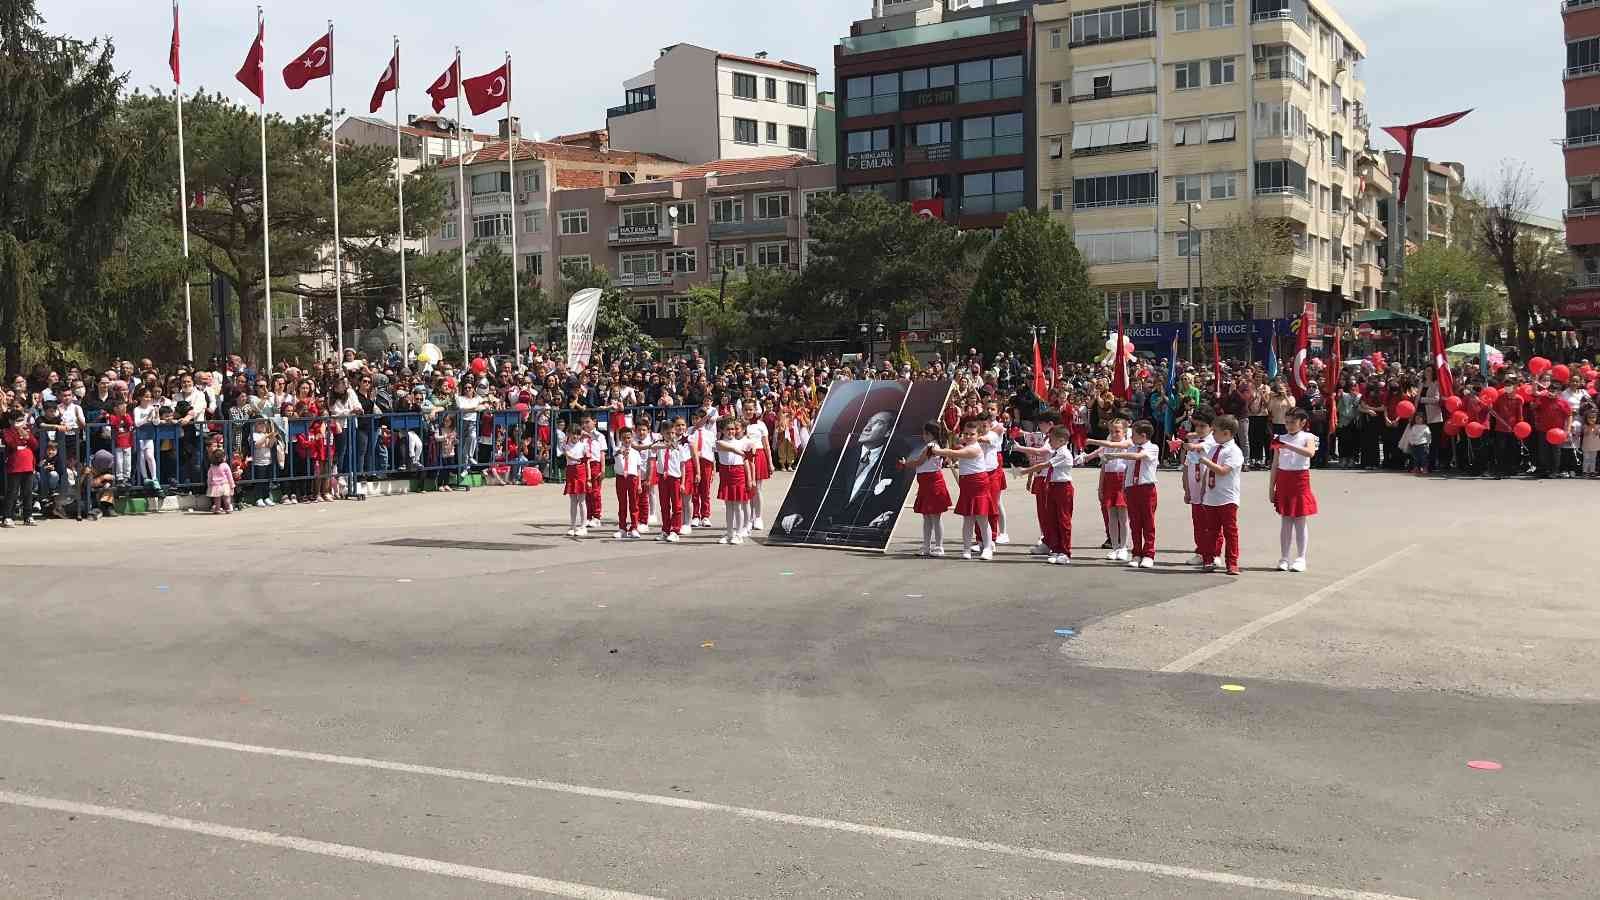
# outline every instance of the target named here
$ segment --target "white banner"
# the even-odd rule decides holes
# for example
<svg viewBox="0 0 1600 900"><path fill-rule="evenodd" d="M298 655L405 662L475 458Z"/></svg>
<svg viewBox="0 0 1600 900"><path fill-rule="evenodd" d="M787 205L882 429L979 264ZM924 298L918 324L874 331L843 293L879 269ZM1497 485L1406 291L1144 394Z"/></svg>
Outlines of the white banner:
<svg viewBox="0 0 1600 900"><path fill-rule="evenodd" d="M587 367L591 358L598 310L602 294L601 289L589 288L577 292L569 299L567 346L567 363L575 371L581 372Z"/></svg>

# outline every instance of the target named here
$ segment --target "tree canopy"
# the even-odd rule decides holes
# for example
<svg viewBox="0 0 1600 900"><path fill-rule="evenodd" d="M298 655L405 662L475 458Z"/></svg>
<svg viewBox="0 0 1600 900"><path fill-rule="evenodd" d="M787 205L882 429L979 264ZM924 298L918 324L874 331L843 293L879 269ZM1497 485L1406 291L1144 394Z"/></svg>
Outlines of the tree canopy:
<svg viewBox="0 0 1600 900"><path fill-rule="evenodd" d="M967 343L986 353L1021 347L1029 343L1028 326L1044 325L1058 338L1060 354L1073 361L1093 359L1102 345L1105 312L1090 284L1087 266L1069 230L1046 211L1018 210L1009 215L1003 230L985 254L962 319L963 333Z"/></svg>

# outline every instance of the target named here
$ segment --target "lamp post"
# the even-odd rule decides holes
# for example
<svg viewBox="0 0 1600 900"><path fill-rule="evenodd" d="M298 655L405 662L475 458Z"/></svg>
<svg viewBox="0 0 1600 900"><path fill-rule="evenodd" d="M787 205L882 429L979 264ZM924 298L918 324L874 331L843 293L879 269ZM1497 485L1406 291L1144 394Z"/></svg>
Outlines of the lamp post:
<svg viewBox="0 0 1600 900"><path fill-rule="evenodd" d="M1194 212L1204 209L1201 203L1191 201L1186 203L1187 216L1178 220L1185 226L1188 239L1186 258L1186 290L1184 304L1185 313L1184 322L1188 350L1187 353L1189 364L1193 366L1193 311L1196 305L1193 294L1193 280L1194 260L1197 254L1195 242ZM1203 289L1203 267L1202 269L1202 291Z"/></svg>
<svg viewBox="0 0 1600 900"><path fill-rule="evenodd" d="M873 361L875 340L882 340L887 326L883 323L859 323L859 329L864 346L864 355L865 363L864 368L870 369Z"/></svg>

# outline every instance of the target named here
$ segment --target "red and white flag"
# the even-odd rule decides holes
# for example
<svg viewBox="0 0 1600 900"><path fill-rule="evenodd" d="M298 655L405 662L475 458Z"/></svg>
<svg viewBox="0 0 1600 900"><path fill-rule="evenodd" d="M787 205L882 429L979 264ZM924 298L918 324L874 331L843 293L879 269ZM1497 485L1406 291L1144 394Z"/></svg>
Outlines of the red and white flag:
<svg viewBox="0 0 1600 900"><path fill-rule="evenodd" d="M1128 364L1125 348L1125 332L1121 305L1119 300L1117 315L1117 330L1111 388L1112 392L1118 399L1127 400L1131 395L1128 379Z"/></svg>
<svg viewBox="0 0 1600 900"><path fill-rule="evenodd" d="M181 85L179 9L177 2L173 3L173 25L169 53L169 66L171 70L175 85Z"/></svg>
<svg viewBox="0 0 1600 900"><path fill-rule="evenodd" d="M258 21L258 33L243 64L236 74L236 79L264 104L264 72L263 68L264 50L264 22Z"/></svg>
<svg viewBox="0 0 1600 900"><path fill-rule="evenodd" d="M1434 356L1433 360L1440 392L1441 399L1455 396L1452 376L1446 353L1437 308L1432 314L1431 335Z"/></svg>
<svg viewBox="0 0 1600 900"><path fill-rule="evenodd" d="M1303 314L1300 323L1296 352L1291 365L1291 387L1296 398L1302 400L1310 393L1309 362L1309 346L1311 322L1310 316Z"/></svg>
<svg viewBox="0 0 1600 900"><path fill-rule="evenodd" d="M380 110L387 95L391 92L397 91L399 87L399 49L396 45L391 61L378 82L373 93L370 105L370 113L376 113Z"/></svg>
<svg viewBox="0 0 1600 900"><path fill-rule="evenodd" d="M283 69L284 82L290 90L301 89L312 80L331 76L333 67L332 50L332 37L330 32L320 38Z"/></svg>
<svg viewBox="0 0 1600 900"><path fill-rule="evenodd" d="M507 104L509 99L510 83L509 62L496 70L478 77L466 79L462 82L464 96L473 115L480 115L491 110Z"/></svg>
<svg viewBox="0 0 1600 900"><path fill-rule="evenodd" d="M1441 116L1408 125L1394 126L1386 126L1382 129L1400 144L1404 154L1404 159L1401 177L1399 203L1403 206L1409 191L1410 177L1415 148L1416 133L1422 130L1445 127L1458 121L1474 110L1469 109L1464 111Z"/></svg>
<svg viewBox="0 0 1600 900"><path fill-rule="evenodd" d="M1036 333L1033 340L1033 370L1032 388L1035 396L1043 399L1048 395L1040 345Z"/></svg>
<svg viewBox="0 0 1600 900"><path fill-rule="evenodd" d="M432 100L432 108L435 113L441 113L445 108L447 102L458 95L459 69L459 57L444 72L426 91Z"/></svg>

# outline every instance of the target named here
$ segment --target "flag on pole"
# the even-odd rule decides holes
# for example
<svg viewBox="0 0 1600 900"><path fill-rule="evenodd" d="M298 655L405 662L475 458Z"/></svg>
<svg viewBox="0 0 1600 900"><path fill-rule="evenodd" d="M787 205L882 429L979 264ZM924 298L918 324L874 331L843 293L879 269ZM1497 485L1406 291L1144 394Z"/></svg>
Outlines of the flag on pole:
<svg viewBox="0 0 1600 900"><path fill-rule="evenodd" d="M1052 344L1050 385L1053 389L1060 377L1058 353L1058 338L1053 337Z"/></svg>
<svg viewBox="0 0 1600 900"><path fill-rule="evenodd" d="M236 74L236 79L263 103L265 90L263 65L264 53L264 23L258 23L258 33L243 64Z"/></svg>
<svg viewBox="0 0 1600 900"><path fill-rule="evenodd" d="M459 58L457 58L433 84L426 91L432 100L432 108L435 113L442 113L448 101L457 96L457 83L459 79Z"/></svg>
<svg viewBox="0 0 1600 900"><path fill-rule="evenodd" d="M370 104L370 113L376 114L381 108L388 94L397 91L399 87L399 49L396 45L391 61L376 85Z"/></svg>
<svg viewBox="0 0 1600 900"><path fill-rule="evenodd" d="M1212 338L1214 390L1216 398L1220 400L1223 394L1222 381L1222 368L1218 330L1213 326Z"/></svg>
<svg viewBox="0 0 1600 900"><path fill-rule="evenodd" d="M1343 366L1342 362L1341 329L1335 325L1330 359L1326 369L1326 384L1324 395L1328 413L1328 432L1331 437L1337 430L1339 416L1338 405L1338 389Z"/></svg>
<svg viewBox="0 0 1600 900"><path fill-rule="evenodd" d="M283 73L285 83L290 90L299 90L312 80L332 76L332 59L331 34L325 34L285 67Z"/></svg>
<svg viewBox="0 0 1600 900"><path fill-rule="evenodd" d="M1267 351L1265 363L1266 372L1269 378L1276 379L1279 374L1279 362L1276 348L1277 336L1275 326L1270 326L1270 331L1267 342Z"/></svg>
<svg viewBox="0 0 1600 900"><path fill-rule="evenodd" d="M1437 117L1408 125L1396 126L1386 126L1382 129L1399 143L1404 153L1404 161L1401 173L1399 204L1403 207L1408 194L1416 133L1421 130L1445 127L1458 121L1474 110L1468 110Z"/></svg>
<svg viewBox="0 0 1600 900"><path fill-rule="evenodd" d="M1164 432L1170 434L1173 430L1174 405L1178 402L1175 397L1176 386L1178 379L1179 345L1179 331L1175 329L1172 335L1169 350L1168 370L1165 390L1167 402L1163 417Z"/></svg>
<svg viewBox="0 0 1600 900"><path fill-rule="evenodd" d="M1290 374L1291 388L1297 401L1304 401L1310 392L1311 384L1309 376L1309 345L1311 322L1310 317L1303 313L1299 323L1296 351L1292 362Z"/></svg>
<svg viewBox="0 0 1600 900"><path fill-rule="evenodd" d="M462 85L464 95L472 115L480 115L507 103L509 92L509 64L484 75L463 80Z"/></svg>
<svg viewBox="0 0 1600 900"><path fill-rule="evenodd" d="M180 43L179 10L175 1L173 8L173 24L169 52L169 64L173 77L175 85L181 85L180 62Z"/></svg>
<svg viewBox="0 0 1600 900"><path fill-rule="evenodd" d="M1433 347L1433 361L1436 372L1441 398L1451 397L1455 395L1451 371L1445 352L1445 347L1437 307L1432 313L1431 336Z"/></svg>
<svg viewBox="0 0 1600 900"><path fill-rule="evenodd" d="M1125 354L1125 334L1121 304L1119 300L1117 315L1117 331L1111 387L1114 396L1122 400L1129 400L1130 393L1128 381L1127 362Z"/></svg>
<svg viewBox="0 0 1600 900"><path fill-rule="evenodd" d="M1486 328L1480 325L1479 355L1480 377L1486 381L1492 373L1490 366L1490 361L1486 339Z"/></svg>
<svg viewBox="0 0 1600 900"><path fill-rule="evenodd" d="M1046 397L1048 393L1043 367L1042 354L1037 334L1033 338L1033 372L1032 389L1035 396L1042 399Z"/></svg>

